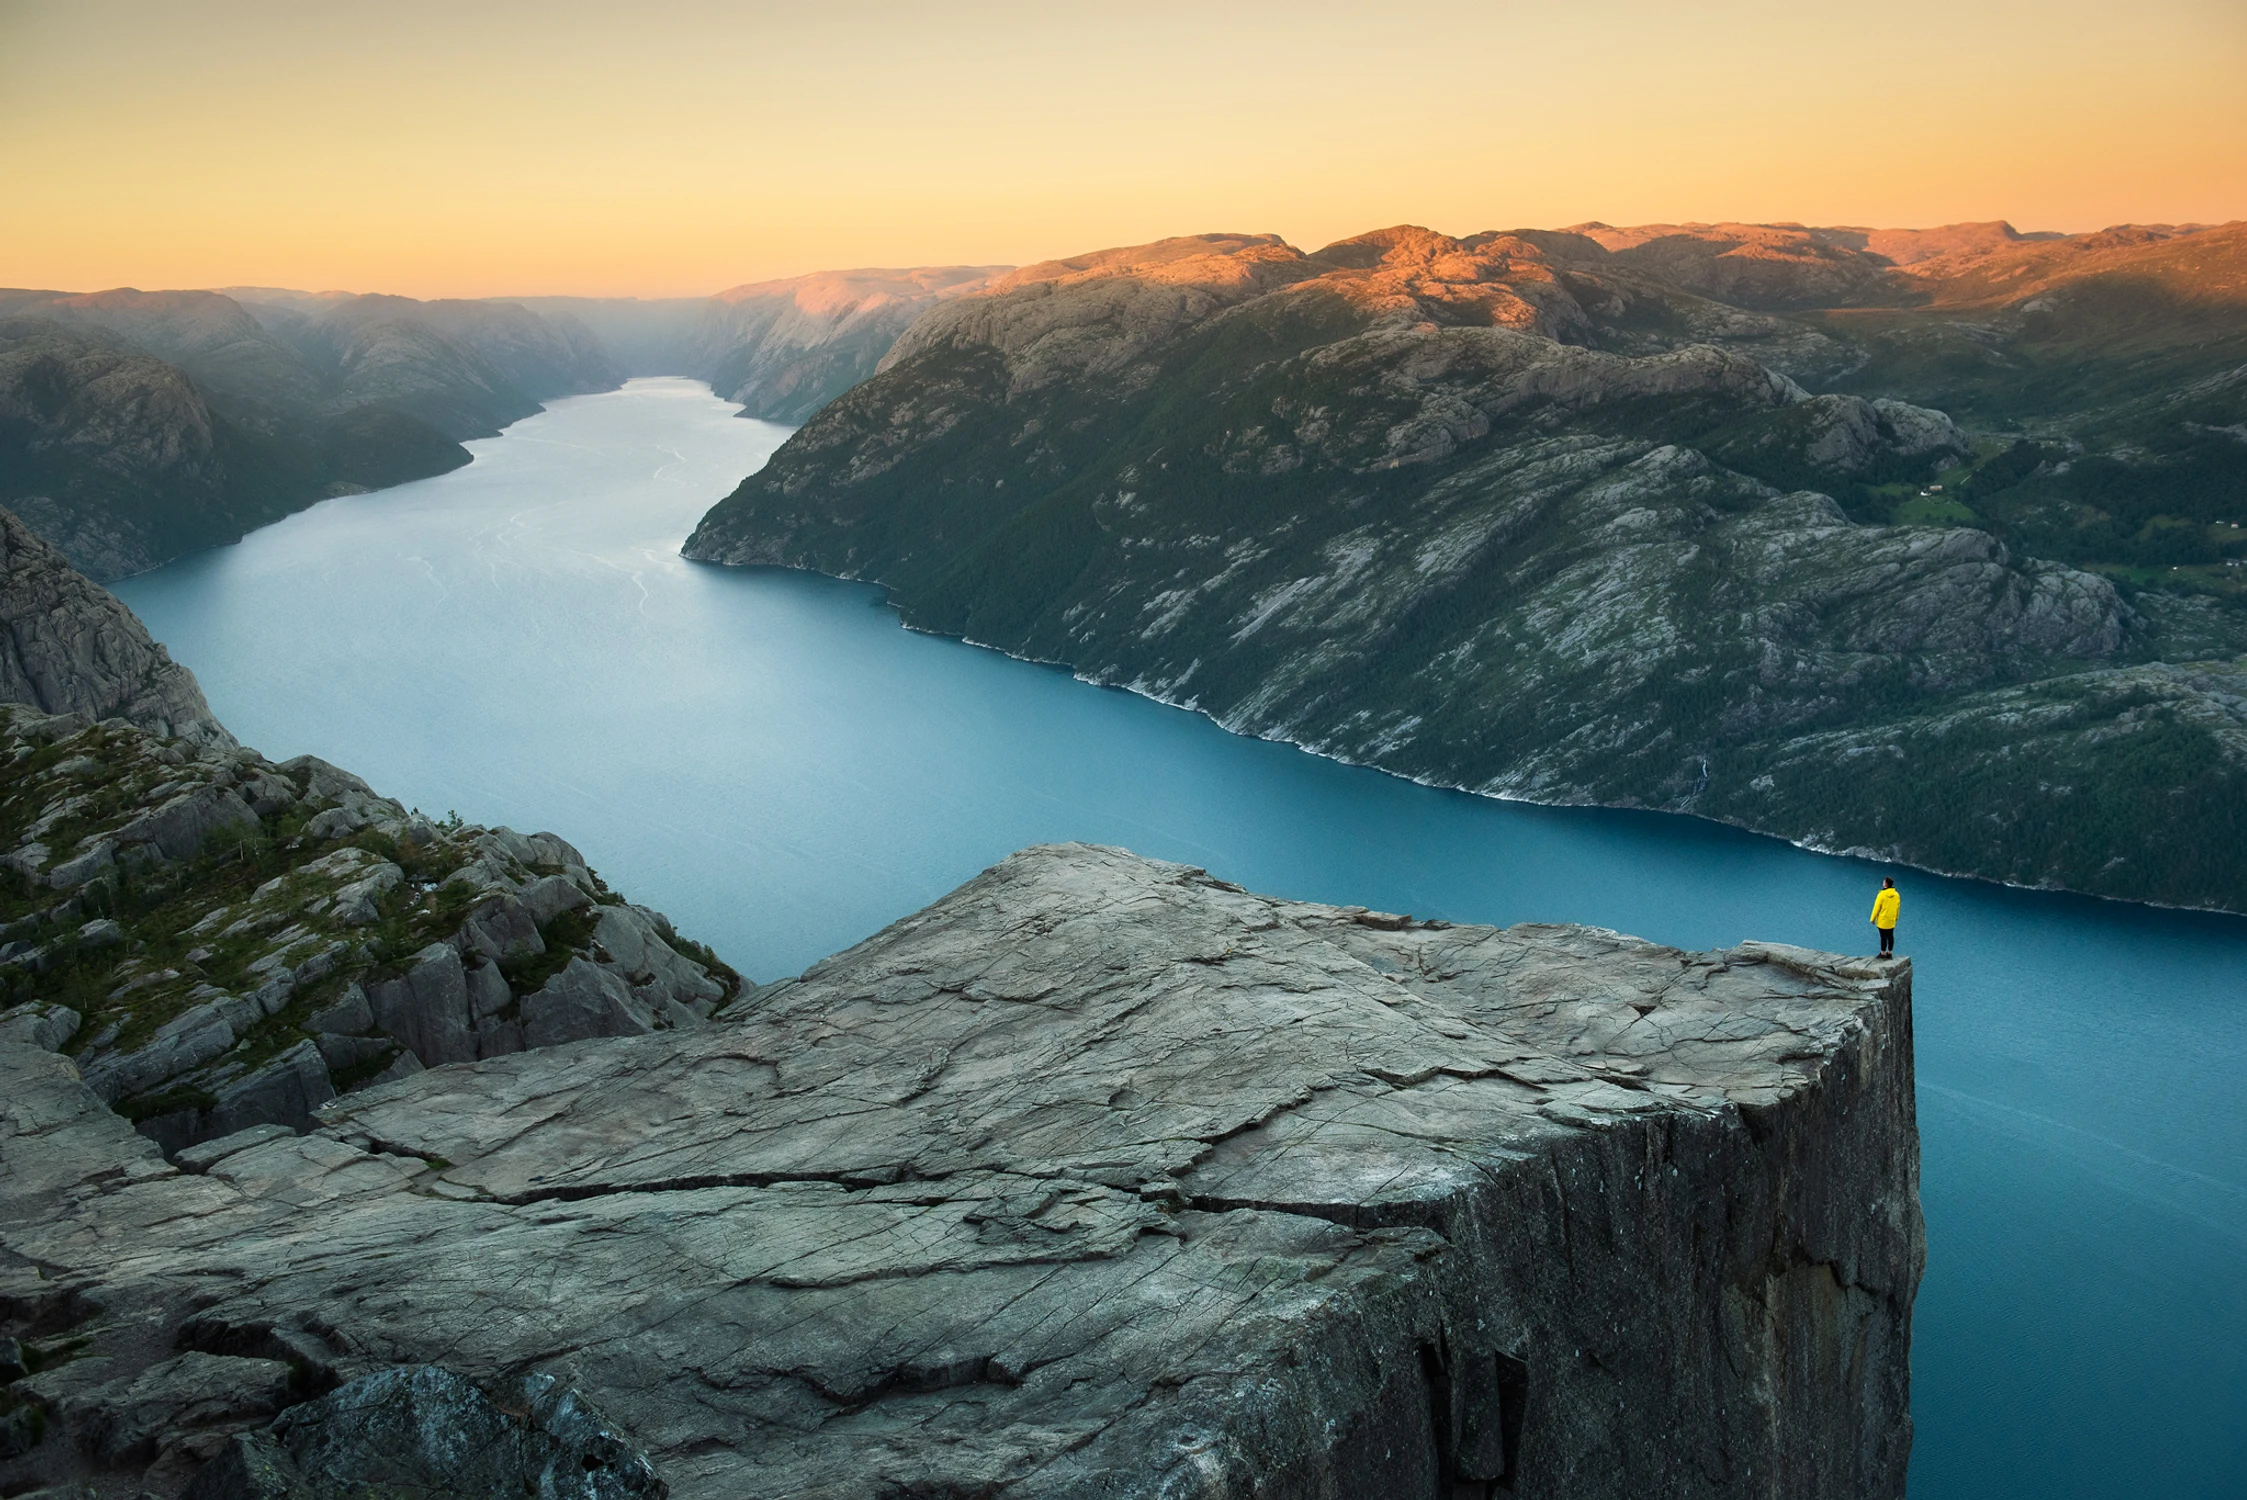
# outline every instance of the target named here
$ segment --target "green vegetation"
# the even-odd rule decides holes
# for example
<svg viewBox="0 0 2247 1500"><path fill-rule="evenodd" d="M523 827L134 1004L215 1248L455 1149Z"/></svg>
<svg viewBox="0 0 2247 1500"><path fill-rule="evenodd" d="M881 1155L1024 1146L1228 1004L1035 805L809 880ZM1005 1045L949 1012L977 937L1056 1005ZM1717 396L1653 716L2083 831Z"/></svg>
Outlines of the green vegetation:
<svg viewBox="0 0 2247 1500"><path fill-rule="evenodd" d="M0 965L0 1007L34 999L67 1005L83 1018L65 1049L77 1055L137 1051L163 1025L214 996L249 997L283 974L286 1000L242 1029L222 1062L236 1073L252 1071L306 1040L313 1015L331 1006L349 985L393 977L426 946L453 938L487 890L465 875L471 860L494 858L480 827L408 818L320 837L310 827L323 805L310 794L312 770L285 780L279 768L242 755L190 758L179 746L128 728L100 726L54 735L17 733L18 709L0 709L0 833L11 834L17 863L0 864L0 930L22 962ZM230 825L208 835L195 858L176 862L128 852L74 891L61 892L32 875L78 853L79 839L107 839L157 806L216 785L265 808L252 826ZM592 943L600 910L623 899L596 881L597 902L558 915L540 928L548 952L503 967L517 996L537 989ZM135 1123L214 1106L209 1080L192 1075L117 1105ZM397 1056L393 1049L331 1074L339 1087L352 1087L383 1071ZM739 982L703 948L683 942L725 984ZM94 919L114 920L121 934L80 931ZM46 853L22 844L36 830ZM562 871L521 869L521 880ZM239 1008L227 1023L243 1027Z"/></svg>
<svg viewBox="0 0 2247 1500"><path fill-rule="evenodd" d="M500 969L516 997L536 992L568 966L569 962L591 945L598 918L595 908L580 907L558 913L538 928L544 950L538 953L513 956L500 961Z"/></svg>

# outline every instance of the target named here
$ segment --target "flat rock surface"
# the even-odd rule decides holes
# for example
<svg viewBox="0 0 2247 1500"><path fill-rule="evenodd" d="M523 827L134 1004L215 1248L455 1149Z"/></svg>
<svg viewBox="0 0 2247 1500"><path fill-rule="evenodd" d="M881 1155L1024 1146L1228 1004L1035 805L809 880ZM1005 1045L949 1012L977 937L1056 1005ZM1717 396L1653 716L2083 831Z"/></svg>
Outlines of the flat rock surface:
<svg viewBox="0 0 2247 1500"><path fill-rule="evenodd" d="M1923 1254L1911 1096L1909 967L1760 946L1693 955L1583 928L1454 926L1252 896L1191 869L1083 845L1031 849L799 979L750 993L706 1027L587 1042L434 1069L330 1103L314 1136L268 1140L182 1174L80 1085L69 1060L24 1046L0 1048L0 1295L55 1334L69 1326L111 1386L184 1351L294 1362L320 1383L426 1362L494 1382L542 1372L569 1381L633 1436L677 1495L1270 1493L1619 1495L1901 1495L1908 1447L1908 1318ZM211 1447L201 1429L148 1437L160 1455ZM63 1464L55 1439L18 1464Z"/></svg>

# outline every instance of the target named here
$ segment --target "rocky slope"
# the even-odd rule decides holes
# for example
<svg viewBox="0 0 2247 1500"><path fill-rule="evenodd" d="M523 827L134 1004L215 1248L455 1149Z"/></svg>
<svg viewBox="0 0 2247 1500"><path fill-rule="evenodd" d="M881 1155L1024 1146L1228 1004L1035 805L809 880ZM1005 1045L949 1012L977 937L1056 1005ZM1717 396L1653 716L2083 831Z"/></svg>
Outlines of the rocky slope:
<svg viewBox="0 0 2247 1500"><path fill-rule="evenodd" d="M1026 852L849 952L735 1002L710 1025L436 1068L328 1104L306 1137L239 1135L164 1162L55 1054L0 1044L0 1300L34 1370L5 1388L47 1435L0 1470L10 1487L88 1476L170 1495L206 1457L201 1498L294 1493L257 1478L389 1431L384 1463L414 1467L414 1434L490 1431L534 1489L570 1430L609 1435L583 1462L598 1494L1144 1496L1186 1493L1901 1496L1906 1458L1909 1315L1923 1255L1916 1191L1908 967L1759 946L1695 955L1574 928L1469 928L1257 897L1182 867L1068 845Z"/></svg>
<svg viewBox="0 0 2247 1500"><path fill-rule="evenodd" d="M73 1055L92 1089L170 1151L259 1124L301 1129L321 1102L370 1079L582 1038L698 1024L739 982L709 953L676 934L661 914L624 903L561 838L428 820L375 793L356 777L308 756L276 765L248 750L165 739L119 722L0 709L0 845L0 1011L0 1035L46 1039Z"/></svg>
<svg viewBox="0 0 2247 1500"><path fill-rule="evenodd" d="M624 903L561 838L424 819L335 767L306 756L277 765L238 745L213 718L195 684L120 602L70 569L54 550L0 511L0 620L7 628L0 706L0 1038L67 1050L95 1092L171 1151L249 1127L302 1128L320 1102L376 1078L576 1039L697 1025L740 984L730 970L652 911Z"/></svg>
<svg viewBox="0 0 2247 1500"><path fill-rule="evenodd" d="M507 305L341 297L249 303L213 292L140 292L127 289L91 295L0 290L0 497L82 568L103 579L141 571L184 552L222 543L328 495L376 488L446 471L469 461L458 439L490 435L554 396L610 387L621 376L585 329Z"/></svg>
<svg viewBox="0 0 2247 1500"><path fill-rule="evenodd" d="M125 605L76 571L60 553L5 510L0 510L0 685L0 702L24 705L46 715L80 715L90 721L121 719L160 738L175 737L220 751L234 750L235 742L213 716L191 672L174 662Z"/></svg>
<svg viewBox="0 0 2247 1500"><path fill-rule="evenodd" d="M1908 301L1940 264L2078 253L2059 243L1959 231L1911 266L1793 229L1680 251L1665 234L1607 247L1584 230L1448 238L1417 229L1383 230L1306 255L1267 236L1202 236L1031 267L926 313L893 348L882 374L826 409L703 521L685 551L700 560L801 566L887 583L908 620L1205 710L1230 728L1490 794L1669 808L1943 868L2143 899L2246 909L2247 616L2211 597L2126 597L2107 575L2044 561L1974 526L1866 524L1882 493L1973 470L1998 449L1940 411L1879 392L1806 391L1864 366L1864 348L1824 322L1727 304L1648 268L1774 307L1801 293Z"/></svg>

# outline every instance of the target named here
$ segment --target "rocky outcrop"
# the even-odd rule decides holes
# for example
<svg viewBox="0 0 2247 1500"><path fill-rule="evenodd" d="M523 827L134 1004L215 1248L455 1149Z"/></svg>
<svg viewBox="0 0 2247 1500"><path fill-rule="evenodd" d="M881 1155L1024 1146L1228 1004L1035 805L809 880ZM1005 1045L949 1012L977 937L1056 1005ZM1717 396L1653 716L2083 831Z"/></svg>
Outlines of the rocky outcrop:
<svg viewBox="0 0 2247 1500"><path fill-rule="evenodd" d="M13 844L0 858L23 888L1 897L0 998L0 1037L73 1052L88 1087L172 1151L261 1124L303 1130L337 1093L431 1067L576 1040L699 1025L739 983L710 953L680 938L661 914L622 902L559 837L426 820L315 757L274 764L224 738L201 745L159 739L120 721L17 712L0 727L0 830ZM43 999L62 992L83 996L76 1009Z"/></svg>
<svg viewBox="0 0 2247 1500"><path fill-rule="evenodd" d="M265 1360L287 1360L315 1387L438 1362L500 1399L526 1376L563 1380L642 1448L673 1495L1334 1493L1409 1496L1902 1495L1911 1304L1920 1263L1907 966L1764 946L1692 955L1589 929L1463 927L1253 896L1190 869L1080 845L1029 850L858 947L738 1001L711 1025L439 1068L329 1104L316 1133L204 1149L199 1176L165 1165L52 1054L0 1047L0 1293L77 1358L10 1389L63 1415L9 1482L84 1471L101 1401L180 1357L235 1360L253 1391ZM153 1464L175 1484L188 1459L265 1420L247 1409L156 1433ZM295 1451L312 1409L248 1441Z"/></svg>
<svg viewBox="0 0 2247 1500"><path fill-rule="evenodd" d="M1883 394L1813 393L1757 355L1839 334L1667 290L1628 257L1668 234L1607 248L1584 233L1446 236L1393 228L1305 254L1267 236L1201 236L1030 267L923 315L874 379L826 409L702 521L684 551L707 562L797 566L884 584L907 621L1206 712L1226 727L1434 782L1502 796L1673 809L1956 871L2165 902L2247 910L2247 828L2221 812L2247 784L2228 699L2178 679L2150 703L2121 688L2146 663L2247 652L2247 611L2133 608L2104 573L2045 560L1978 526L1879 523L1882 516L1969 517L1957 475L1987 455L1944 411ZM1993 725L2023 683L2099 677L2108 685L2070 694L2067 800L1985 734L1921 734L1907 726L1932 719ZM1848 236L1726 237L1693 230L1693 244L1773 265L1840 265L1889 279L1904 273ZM2032 451L2007 472L2043 473Z"/></svg>
<svg viewBox="0 0 2247 1500"><path fill-rule="evenodd" d="M0 655L0 701L25 705L46 714L80 714L90 720L123 719L159 737L177 736L197 745L231 750L235 741L215 720L191 672L174 662L123 604L75 570L61 554L9 512L0 509L0 630L5 630L5 650Z"/></svg>
<svg viewBox="0 0 2247 1500"><path fill-rule="evenodd" d="M190 674L173 664L128 609L0 510L0 612L8 645L0 669L0 719L0 1039L74 1054L88 1087L173 1151L259 1125L302 1130L337 1093L430 1067L582 1039L698 1025L740 984L733 972L654 911L624 903L560 837L424 819L339 768L308 755L278 765L238 745L211 716Z"/></svg>

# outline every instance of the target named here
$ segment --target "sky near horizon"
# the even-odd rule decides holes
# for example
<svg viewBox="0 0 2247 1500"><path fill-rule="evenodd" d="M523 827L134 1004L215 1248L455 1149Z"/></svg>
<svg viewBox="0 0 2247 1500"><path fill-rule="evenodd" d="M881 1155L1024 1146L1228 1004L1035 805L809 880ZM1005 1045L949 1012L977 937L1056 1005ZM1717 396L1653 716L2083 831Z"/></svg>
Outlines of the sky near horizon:
<svg viewBox="0 0 2247 1500"><path fill-rule="evenodd" d="M1882 7L1759 0L1578 0L1574 3L1056 5L964 0L949 5L644 3L206 0L0 0L0 285L78 289L258 285L444 295L695 295L750 281L846 266L1017 263L1204 230L1272 231L1305 248L1403 221L1458 234L1493 228L1741 219L1897 227L2004 218L2027 230L2247 218L2247 4L2240 0L1894 0Z"/></svg>

